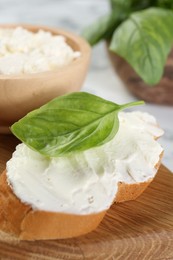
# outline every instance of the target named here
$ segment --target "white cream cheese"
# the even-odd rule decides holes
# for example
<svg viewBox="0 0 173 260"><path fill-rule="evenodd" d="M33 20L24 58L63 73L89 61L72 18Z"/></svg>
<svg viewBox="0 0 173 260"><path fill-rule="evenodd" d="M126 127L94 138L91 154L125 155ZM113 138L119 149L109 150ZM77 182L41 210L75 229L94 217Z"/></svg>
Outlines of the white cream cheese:
<svg viewBox="0 0 173 260"><path fill-rule="evenodd" d="M0 74L4 74L8 75L11 74L34 73L53 70L64 66L68 64L80 56L79 52L75 51L66 43L66 39L62 36L53 35L49 32L44 31L40 29L37 33L33 33L21 27L18 27L14 29L0 29Z"/></svg>
<svg viewBox="0 0 173 260"><path fill-rule="evenodd" d="M163 131L158 127L155 119L150 114L139 112L128 112L130 113L119 112L120 127L118 132L114 139L102 146L68 156L64 157L48 159L27 147L25 144L18 145L12 157L7 164L7 175L8 181L17 197L23 202L31 205L33 209L57 212L61 212L77 214L87 214L100 212L109 208L115 197L118 187L118 182L121 181L127 183L143 182L153 178L156 172L155 165L158 163L160 154L163 150L159 143L154 139L162 135Z"/></svg>

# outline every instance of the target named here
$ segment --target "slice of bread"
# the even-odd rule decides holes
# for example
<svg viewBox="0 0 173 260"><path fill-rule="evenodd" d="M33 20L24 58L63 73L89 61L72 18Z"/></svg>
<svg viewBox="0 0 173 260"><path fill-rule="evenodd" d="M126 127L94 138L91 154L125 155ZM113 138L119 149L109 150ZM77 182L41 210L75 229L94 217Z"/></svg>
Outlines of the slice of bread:
<svg viewBox="0 0 173 260"><path fill-rule="evenodd" d="M88 233L96 228L99 224L103 218L107 211L100 212L96 214L84 215L78 215L68 214L49 212L43 211L33 210L30 206L23 203L15 196L11 188L7 183L6 172L4 171L0 177L0 228L1 230L14 235L23 240L30 240L66 238L74 237L82 235Z"/></svg>
<svg viewBox="0 0 173 260"><path fill-rule="evenodd" d="M79 236L90 232L96 228L102 220L106 213L106 211L100 212L95 214L83 215L78 215L52 212L35 210L31 208L31 206L23 203L17 198L13 192L11 187L7 184L6 170L0 175L0 226L1 230L16 236L22 240L29 240L52 239L58 239L69 238ZM115 198L115 202L121 202L135 199L143 192L153 179L154 178L150 178L147 182L129 184L120 182L118 185L118 191ZM160 160L155 167L157 169L159 168L162 154L160 156Z"/></svg>

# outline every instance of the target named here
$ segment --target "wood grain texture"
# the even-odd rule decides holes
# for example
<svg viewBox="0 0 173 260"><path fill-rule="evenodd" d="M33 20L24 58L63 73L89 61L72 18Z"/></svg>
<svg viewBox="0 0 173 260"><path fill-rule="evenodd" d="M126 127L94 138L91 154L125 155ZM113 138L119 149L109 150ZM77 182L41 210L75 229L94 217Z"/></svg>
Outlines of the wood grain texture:
<svg viewBox="0 0 173 260"><path fill-rule="evenodd" d="M68 259L109 260L114 259L145 260L154 259L158 260L173 259L173 205L172 201L173 193L173 175L162 165L154 181L141 196L137 200L120 204L114 204L109 211L99 227L93 232L87 235L74 239L47 241L27 242L23 241L21 242L14 238L0 231L0 260L22 260L29 259L33 260L42 259L46 260L59 259ZM0 135L0 171L4 170L6 161L10 158L13 150L17 143L17 140L11 136Z"/></svg>

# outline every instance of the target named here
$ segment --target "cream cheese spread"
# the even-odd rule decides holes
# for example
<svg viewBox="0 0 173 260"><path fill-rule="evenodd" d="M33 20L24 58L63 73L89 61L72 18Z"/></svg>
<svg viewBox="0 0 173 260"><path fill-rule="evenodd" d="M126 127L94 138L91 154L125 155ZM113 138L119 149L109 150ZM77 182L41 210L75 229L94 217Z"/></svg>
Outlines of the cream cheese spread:
<svg viewBox="0 0 173 260"><path fill-rule="evenodd" d="M159 160L163 149L155 139L164 133L157 125L155 118L146 113L138 112L119 112L120 127L118 132L114 139L102 146L64 157L54 158L48 159L27 147L25 144L19 144L11 159L7 162L7 179L17 197L23 202L29 204L33 209L40 210L78 214L89 214L103 211L109 208L116 196L118 186L118 182L133 183L146 181L155 176L156 172L155 167Z"/></svg>
<svg viewBox="0 0 173 260"><path fill-rule="evenodd" d="M5 75L13 74L17 74L36 73L46 71L54 70L63 66L67 65L80 56L80 52L75 51L66 43L66 39L60 35L53 35L49 32L41 30L39 30L36 34L21 27L18 27L14 29L0 29L0 74L7 74Z"/></svg>

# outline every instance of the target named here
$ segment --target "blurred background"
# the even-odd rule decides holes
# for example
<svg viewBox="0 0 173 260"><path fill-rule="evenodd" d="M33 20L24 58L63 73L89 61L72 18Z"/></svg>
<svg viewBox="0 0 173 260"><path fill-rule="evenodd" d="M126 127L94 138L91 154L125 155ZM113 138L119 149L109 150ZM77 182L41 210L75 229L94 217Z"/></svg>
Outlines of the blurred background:
<svg viewBox="0 0 173 260"><path fill-rule="evenodd" d="M106 14L109 9L109 4L107 0L31 0L27 1L17 0L0 0L0 23L24 23L42 25L46 25L65 29L80 34L85 27L94 21L103 14ZM104 41L93 48L91 66L82 90L98 95L121 104L122 103L129 102L136 99L132 94L130 94L116 74L113 69L108 58ZM163 162L170 170L173 170L173 107L162 105L147 104L137 109L151 113L156 117L160 126L165 130L165 134L160 141L165 150Z"/></svg>

